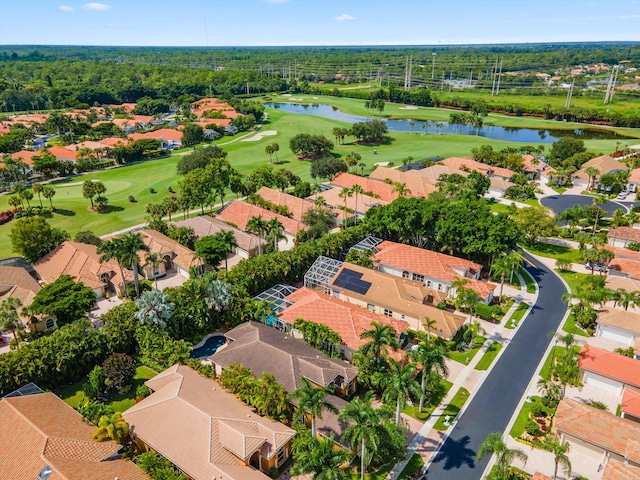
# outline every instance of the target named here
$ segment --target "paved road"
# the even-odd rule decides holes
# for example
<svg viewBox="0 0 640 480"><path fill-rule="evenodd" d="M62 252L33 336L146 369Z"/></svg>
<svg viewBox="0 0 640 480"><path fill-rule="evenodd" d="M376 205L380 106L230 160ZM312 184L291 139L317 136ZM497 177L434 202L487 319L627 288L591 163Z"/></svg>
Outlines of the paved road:
<svg viewBox="0 0 640 480"><path fill-rule="evenodd" d="M475 461L475 453L481 443L490 432L503 432L515 410L550 342L548 332L557 330L566 310L566 305L561 302L561 296L566 290L561 280L544 266L534 261L538 268L526 267L538 282L540 290L537 302L461 417L429 468L427 474L429 480L479 480L490 458L486 457L480 462Z"/></svg>
<svg viewBox="0 0 640 480"><path fill-rule="evenodd" d="M593 204L593 199L594 197L586 195L554 195L552 196L545 197L540 200L541 204L549 208L558 214L569 208L573 207L576 203L582 206L588 206ZM624 213L627 213L630 208L638 204L635 202L626 202L610 201L605 204L602 207L607 213L608 218L617 209L622 209Z"/></svg>

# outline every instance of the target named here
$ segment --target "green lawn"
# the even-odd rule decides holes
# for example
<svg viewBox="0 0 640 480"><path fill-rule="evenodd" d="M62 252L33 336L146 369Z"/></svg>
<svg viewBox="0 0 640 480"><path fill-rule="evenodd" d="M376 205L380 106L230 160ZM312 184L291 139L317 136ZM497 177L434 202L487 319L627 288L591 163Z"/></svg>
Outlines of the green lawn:
<svg viewBox="0 0 640 480"><path fill-rule="evenodd" d="M107 404L113 408L114 412L123 412L135 404L135 398L136 388L148 380L157 375L157 372L145 366L138 366L130 389L124 394L114 396ZM82 387L86 380L83 380L61 390L57 395L69 405L75 408L86 398L83 392Z"/></svg>
<svg viewBox="0 0 640 480"><path fill-rule="evenodd" d="M575 316L571 313L563 325L562 330L568 333L575 335L581 336L588 337L588 334L578 326L577 327Z"/></svg>
<svg viewBox="0 0 640 480"><path fill-rule="evenodd" d="M528 245L524 248L530 253L541 256L551 258L567 260L573 263L581 263L580 254L580 250L563 246L554 245L542 242L539 242L533 245Z"/></svg>
<svg viewBox="0 0 640 480"><path fill-rule="evenodd" d="M469 397L469 391L464 388L460 388L453 398L451 402L447 406L443 412L434 425L435 430L445 430L449 428L444 424L446 416L447 415L451 416L450 417L451 422L459 412L466 401Z"/></svg>
<svg viewBox="0 0 640 480"><path fill-rule="evenodd" d="M502 348L502 345L498 342L493 342L487 351L483 356L478 363L475 368L478 370L487 370Z"/></svg>
<svg viewBox="0 0 640 480"><path fill-rule="evenodd" d="M531 396L531 402L524 402L523 406L519 413L513 426L510 432L510 436L516 439L525 432L525 427L528 420L531 409L534 404L538 404L542 405L542 398L537 396ZM553 410L547 408L543 406L543 408L548 414L553 414Z"/></svg>
<svg viewBox="0 0 640 480"><path fill-rule="evenodd" d="M585 288L589 287L592 276L591 274L578 273L572 272L564 272L557 270L556 271L567 283L572 290L573 291L576 287Z"/></svg>
<svg viewBox="0 0 640 480"><path fill-rule="evenodd" d="M551 377L552 363L556 357L564 355L566 348L562 346L557 345L551 348L550 353L546 359L544 364L539 374L542 378L549 381ZM579 353L581 348L580 346L576 345L574 349L576 353Z"/></svg>
<svg viewBox="0 0 640 480"><path fill-rule="evenodd" d="M424 465L424 461L420 455L414 453L405 467L398 477L399 480L404 480L408 478L408 476L419 472Z"/></svg>
<svg viewBox="0 0 640 480"><path fill-rule="evenodd" d="M523 280L525 281L527 293L534 294L536 291L536 285L534 280L531 276L524 268L519 268L518 273Z"/></svg>
<svg viewBox="0 0 640 480"><path fill-rule="evenodd" d="M439 388L432 396L429 402L425 403L423 411L419 413L419 399L416 400L415 405L409 405L407 404L403 410L403 413L423 422L427 420L435 408L441 403L442 399L446 396L453 384L445 379L441 379Z"/></svg>
<svg viewBox="0 0 640 480"><path fill-rule="evenodd" d="M513 315L509 318L505 324L505 328L512 329L519 324L525 313L529 307L529 304L522 302L517 308ZM512 321L516 324L512 326Z"/></svg>
<svg viewBox="0 0 640 480"><path fill-rule="evenodd" d="M475 336L475 347L471 349L467 350L463 352L457 351L450 351L449 354L451 359L463 364L466 365L471 362L482 346L485 342L486 338L482 336Z"/></svg>

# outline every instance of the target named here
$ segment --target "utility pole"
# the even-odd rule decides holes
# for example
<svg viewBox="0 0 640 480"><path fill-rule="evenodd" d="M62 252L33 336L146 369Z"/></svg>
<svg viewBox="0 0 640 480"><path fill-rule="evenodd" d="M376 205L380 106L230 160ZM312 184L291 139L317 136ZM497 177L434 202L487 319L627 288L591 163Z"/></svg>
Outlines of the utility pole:
<svg viewBox="0 0 640 480"><path fill-rule="evenodd" d="M444 85L444 81L445 75L443 71L442 76L441 84L440 91L441 93L443 90Z"/></svg>
<svg viewBox="0 0 640 480"><path fill-rule="evenodd" d="M499 92L501 80L502 68L502 60L501 58L500 63L499 72L498 77L496 93L496 96L499 96Z"/></svg>
<svg viewBox="0 0 640 480"><path fill-rule="evenodd" d="M452 71L450 71L449 86L449 92L453 91L452 90Z"/></svg>
<svg viewBox="0 0 640 480"><path fill-rule="evenodd" d="M432 80L434 79L435 69L435 59L437 54L436 52L432 52L432 60L433 58L432 65Z"/></svg>
<svg viewBox="0 0 640 480"><path fill-rule="evenodd" d="M408 83L408 90L410 90L411 86L412 67L412 57L411 55L409 64Z"/></svg>
<svg viewBox="0 0 640 480"><path fill-rule="evenodd" d="M408 61L409 63L408 56L407 56L405 60L405 75L404 84L404 88L405 92L407 90L408 80Z"/></svg>
<svg viewBox="0 0 640 480"><path fill-rule="evenodd" d="M250 93L249 82L247 82L246 87L246 92L248 96Z"/></svg>
<svg viewBox="0 0 640 480"><path fill-rule="evenodd" d="M612 100L615 89L615 84L617 80L618 68L618 64L612 69L607 88L604 101L604 104L610 104L611 100Z"/></svg>
<svg viewBox="0 0 640 480"><path fill-rule="evenodd" d="M566 109L570 108L572 96L572 92L574 87L575 79L570 86L568 90L567 98L565 103L565 107Z"/></svg>
<svg viewBox="0 0 640 480"><path fill-rule="evenodd" d="M492 80L493 78L492 85L492 89L491 96L494 96L495 92L496 78L496 74L498 66L498 60L496 57L496 61L495 65L492 70Z"/></svg>

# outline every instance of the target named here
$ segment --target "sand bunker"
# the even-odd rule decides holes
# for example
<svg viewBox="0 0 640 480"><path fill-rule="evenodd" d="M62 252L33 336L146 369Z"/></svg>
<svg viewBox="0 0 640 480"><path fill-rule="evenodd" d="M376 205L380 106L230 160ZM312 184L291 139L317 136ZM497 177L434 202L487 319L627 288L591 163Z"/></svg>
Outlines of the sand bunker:
<svg viewBox="0 0 640 480"><path fill-rule="evenodd" d="M289 94L284 94L281 96L286 97L290 97L293 95Z"/></svg>
<svg viewBox="0 0 640 480"><path fill-rule="evenodd" d="M408 106L400 107L399 108L399 109L406 110L416 110L419 108L416 106L406 105Z"/></svg>
<svg viewBox="0 0 640 480"><path fill-rule="evenodd" d="M242 140L240 141L246 142L260 141L263 137L268 136L273 136L277 134L277 130L264 130L251 137Z"/></svg>
<svg viewBox="0 0 640 480"><path fill-rule="evenodd" d="M84 183L84 181L78 181L80 182L75 182L63 184L55 185L57 187L67 187L83 185ZM90 181L93 182L99 182L99 180L95 179L94 179Z"/></svg>

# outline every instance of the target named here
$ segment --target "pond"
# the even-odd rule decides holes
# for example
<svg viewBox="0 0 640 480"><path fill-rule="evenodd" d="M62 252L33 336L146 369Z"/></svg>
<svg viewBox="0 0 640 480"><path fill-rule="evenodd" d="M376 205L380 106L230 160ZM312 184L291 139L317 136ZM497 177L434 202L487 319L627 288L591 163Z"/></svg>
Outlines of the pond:
<svg viewBox="0 0 640 480"><path fill-rule="evenodd" d="M585 140L592 139L619 139L628 138L609 131L586 129L564 130L556 129L552 130L490 126L485 126L478 128L467 125L458 125L445 122L438 122L441 128L436 128L436 122L426 122L422 120L402 119L386 120L387 128L391 131L405 132L453 134L480 136L496 140L529 143L553 143L563 137L571 136ZM372 120L370 118L344 113L337 108L326 104L309 104L275 103L271 102L263 104L268 107L277 108L290 113L314 115L353 124L353 123Z"/></svg>

